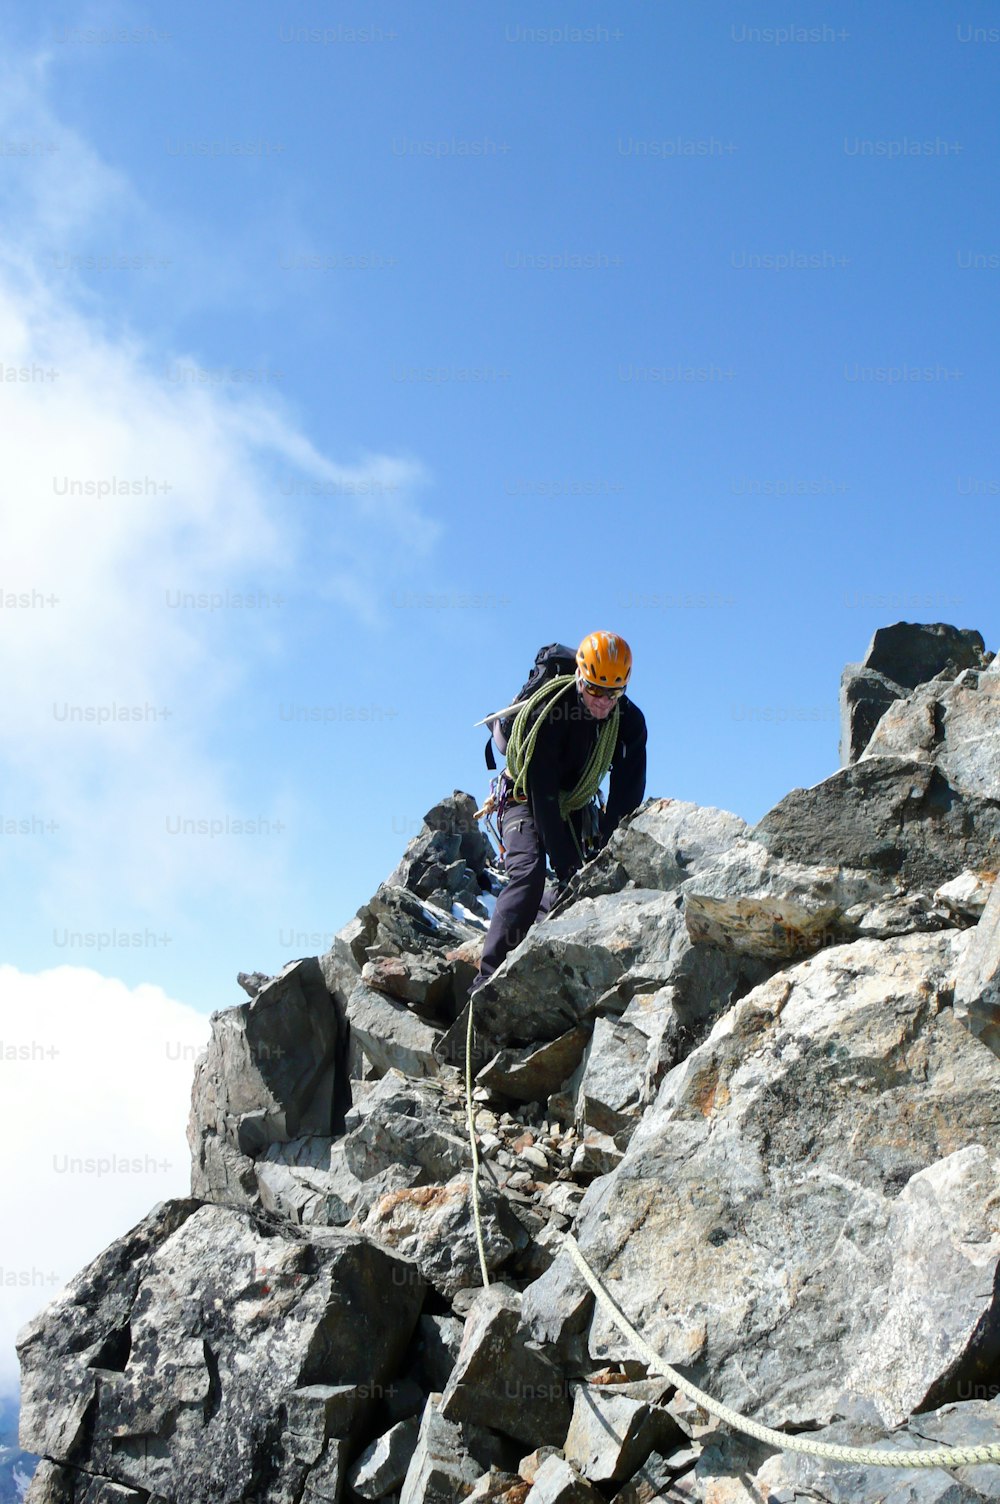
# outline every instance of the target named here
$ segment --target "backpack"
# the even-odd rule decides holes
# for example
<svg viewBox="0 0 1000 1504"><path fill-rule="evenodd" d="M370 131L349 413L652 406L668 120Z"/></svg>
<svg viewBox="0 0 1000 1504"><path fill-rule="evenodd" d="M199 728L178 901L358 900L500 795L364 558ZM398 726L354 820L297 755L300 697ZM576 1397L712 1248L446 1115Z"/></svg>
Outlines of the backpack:
<svg viewBox="0 0 1000 1504"><path fill-rule="evenodd" d="M546 682L559 676L575 673L577 665L575 650L559 642L543 646L536 655L534 665L528 678L508 708L512 709L526 700ZM487 768L492 771L496 771L496 763L493 751L493 739L492 734L486 744L485 757ZM514 713L500 719L500 731L508 738L514 721Z"/></svg>

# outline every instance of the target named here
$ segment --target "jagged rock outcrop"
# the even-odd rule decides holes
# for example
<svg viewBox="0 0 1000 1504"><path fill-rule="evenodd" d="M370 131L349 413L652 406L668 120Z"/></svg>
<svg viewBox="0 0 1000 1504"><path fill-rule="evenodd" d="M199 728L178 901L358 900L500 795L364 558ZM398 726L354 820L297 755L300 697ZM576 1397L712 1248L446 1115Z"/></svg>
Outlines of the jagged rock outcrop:
<svg viewBox="0 0 1000 1504"><path fill-rule="evenodd" d="M226 1203L241 1203L254 1189L253 1159L272 1145L312 1133L333 1134L337 1112L336 1081L342 1023L316 958L292 962L277 977L258 987L251 1001L211 1015L211 1044L196 1066L188 1139L193 1155L192 1194Z"/></svg>
<svg viewBox="0 0 1000 1504"><path fill-rule="evenodd" d="M967 669L952 681L936 679L920 686L908 698L895 702L880 720L862 755L861 761L876 757L897 756L935 764L952 786L964 795L995 798L1000 788L1000 675Z"/></svg>
<svg viewBox="0 0 1000 1504"><path fill-rule="evenodd" d="M392 874L319 957L291 962L274 978L242 972L247 999L213 1016L211 1045L196 1066L190 1125L192 1197L159 1206L102 1254L22 1332L22 1444L43 1455L28 1504L455 1504L566 1504L887 1499L970 1500L999 1496L995 1467L885 1475L777 1452L718 1426L632 1350L561 1248L567 1230L651 1346L724 1401L770 1422L862 1444L888 1435L896 1447L1000 1440L1000 1099L999 668L975 632L902 623L876 634L864 664L846 676L848 767L781 800L754 828L727 812L654 797L632 814L497 972L476 1004L472 1055L482 1234L491 1287L482 1292L465 1095L466 997L486 928L486 896L503 881L465 793L440 801Z"/></svg>
<svg viewBox="0 0 1000 1504"><path fill-rule="evenodd" d="M297 1239L233 1209L190 1201L165 1203L79 1275L21 1335L22 1435L36 1451L67 1469L113 1479L146 1496L203 1500L207 1504L256 1496L296 1504L310 1488L317 1498L333 1496L342 1483L350 1439L363 1426L376 1386L391 1379L405 1352L423 1303L423 1283L414 1269L368 1239L332 1229ZM385 1302L384 1291L396 1272L393 1302Z"/></svg>
<svg viewBox="0 0 1000 1504"><path fill-rule="evenodd" d="M847 937L851 931L845 915L857 906L872 903L885 895L885 880L878 875L841 865L816 867L790 861L768 850L759 840L741 840L682 887L688 931L693 941L767 959L787 959Z"/></svg>
<svg viewBox="0 0 1000 1504"><path fill-rule="evenodd" d="M780 1426L829 1424L845 1391L870 1398L889 1427L973 1379L1000 1357L1000 1312L994 1290L1000 1258L1000 1212L991 1189L998 1174L996 1125L1000 1119L1000 1062L961 1027L950 1006L955 970L967 936L948 932L833 947L783 972L744 997L667 1080L615 1173L594 1186L582 1204L576 1233L585 1256L629 1294L630 1313L654 1348L727 1403ZM598 1307L588 1338L593 1359L628 1357L628 1344Z"/></svg>
<svg viewBox="0 0 1000 1504"><path fill-rule="evenodd" d="M919 624L901 622L875 632L863 662L846 666L841 679L841 765L855 762L865 750L879 722L895 701L906 698L908 692L942 675L953 677L964 670L985 668L990 659L980 633L939 623Z"/></svg>
<svg viewBox="0 0 1000 1504"><path fill-rule="evenodd" d="M668 891L691 877L750 831L745 821L730 812L674 799L650 799L620 824L601 853L574 880L572 891L575 897L593 897L631 887Z"/></svg>
<svg viewBox="0 0 1000 1504"><path fill-rule="evenodd" d="M494 854L492 845L475 818L476 801L469 795L457 790L426 813L421 832L409 843L402 859L387 880L387 884L401 887L449 912L454 903L466 904L473 913L484 919L489 918L481 900L483 892L490 891Z"/></svg>
<svg viewBox="0 0 1000 1504"><path fill-rule="evenodd" d="M553 1038L604 1013L621 1014L636 994L667 985L672 986L678 1017L689 1030L698 1030L768 971L757 960L694 944L689 934L680 892L632 888L579 900L532 931L495 972L477 1004L477 1019L488 1038L502 1044L524 1044ZM461 1040L464 1021L460 1018L453 1034Z"/></svg>
<svg viewBox="0 0 1000 1504"><path fill-rule="evenodd" d="M956 977L955 992L955 1013L973 1033L1000 1057L1000 883L994 882L989 898L962 957Z"/></svg>
<svg viewBox="0 0 1000 1504"><path fill-rule="evenodd" d="M934 889L965 869L996 868L1000 858L1000 790L992 797L965 792L951 783L937 763L908 757L880 756L862 760L807 789L795 789L761 819L752 834L777 856L804 864L866 869L910 888Z"/></svg>

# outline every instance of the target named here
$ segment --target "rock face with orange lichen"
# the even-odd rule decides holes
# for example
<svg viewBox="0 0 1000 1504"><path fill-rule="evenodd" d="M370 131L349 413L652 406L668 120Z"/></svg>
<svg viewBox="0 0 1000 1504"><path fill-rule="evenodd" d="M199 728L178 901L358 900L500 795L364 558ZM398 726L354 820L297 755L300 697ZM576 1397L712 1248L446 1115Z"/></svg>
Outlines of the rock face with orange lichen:
<svg viewBox="0 0 1000 1504"><path fill-rule="evenodd" d="M290 962L277 977L240 976L250 999L214 1015L212 1042L196 1068L191 1114L192 1198L161 1205L90 1264L22 1333L22 1445L42 1455L28 1504L401 1504L728 1501L903 1499L868 1472L779 1454L717 1427L630 1348L559 1247L567 1230L652 1348L726 1403L766 1422L865 1445L895 1427L894 1445L1000 1441L1000 1062L998 1058L1000 677L976 632L901 623L881 634L845 689L849 766L785 798L753 829L730 813L654 797L636 811L493 976L477 1004L471 1052L483 1243L491 1287L482 1292L464 1088L467 1021L462 1009L501 876L465 793L437 804L393 873L321 957ZM906 1498L959 1501L997 1497L993 1468L919 1474Z"/></svg>

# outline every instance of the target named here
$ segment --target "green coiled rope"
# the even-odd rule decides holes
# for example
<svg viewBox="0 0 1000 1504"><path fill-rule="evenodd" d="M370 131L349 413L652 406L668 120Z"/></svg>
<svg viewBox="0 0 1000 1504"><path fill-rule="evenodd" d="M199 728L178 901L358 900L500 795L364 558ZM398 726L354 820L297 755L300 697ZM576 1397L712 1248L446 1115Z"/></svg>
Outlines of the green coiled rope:
<svg viewBox="0 0 1000 1504"><path fill-rule="evenodd" d="M575 684L575 674L557 676L540 687L519 709L513 723L506 750L506 771L513 785L512 796L522 802L527 796L527 774L543 720L552 710L557 700ZM612 713L602 725L600 734L576 786L570 792L561 792L559 798L560 815L565 820L575 811L589 804L597 794L601 783L611 766L617 744L620 717L617 704Z"/></svg>

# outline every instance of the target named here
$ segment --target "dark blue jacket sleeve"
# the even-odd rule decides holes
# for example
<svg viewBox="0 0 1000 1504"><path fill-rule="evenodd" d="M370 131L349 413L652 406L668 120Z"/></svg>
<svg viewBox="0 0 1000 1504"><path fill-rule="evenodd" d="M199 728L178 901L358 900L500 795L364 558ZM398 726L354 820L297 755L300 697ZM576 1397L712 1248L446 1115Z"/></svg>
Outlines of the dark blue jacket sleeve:
<svg viewBox="0 0 1000 1504"><path fill-rule="evenodd" d="M647 729L644 716L637 706L629 702L627 718L624 719L611 768L609 794L606 808L601 821L601 836L606 841L624 817L638 807L644 798L646 779L646 753Z"/></svg>

